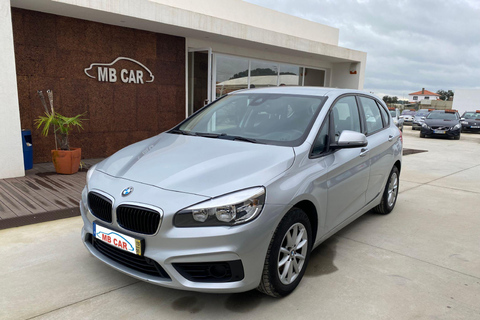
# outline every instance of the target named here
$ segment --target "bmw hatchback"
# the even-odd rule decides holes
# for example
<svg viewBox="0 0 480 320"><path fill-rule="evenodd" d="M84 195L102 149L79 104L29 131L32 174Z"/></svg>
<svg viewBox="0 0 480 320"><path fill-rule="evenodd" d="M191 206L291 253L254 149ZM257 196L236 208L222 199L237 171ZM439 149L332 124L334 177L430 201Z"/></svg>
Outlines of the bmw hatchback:
<svg viewBox="0 0 480 320"><path fill-rule="evenodd" d="M270 296L280 297L291 293L301 281L308 264L311 251L329 237L369 210L388 215L393 209L397 200L402 150L402 137L383 102L377 97L360 91L301 87L282 87L240 91L227 95L198 111L171 130L124 148L90 169L80 205L84 225L81 237L87 249L97 258L115 269L134 277L160 286L202 292L241 292L257 288Z"/></svg>

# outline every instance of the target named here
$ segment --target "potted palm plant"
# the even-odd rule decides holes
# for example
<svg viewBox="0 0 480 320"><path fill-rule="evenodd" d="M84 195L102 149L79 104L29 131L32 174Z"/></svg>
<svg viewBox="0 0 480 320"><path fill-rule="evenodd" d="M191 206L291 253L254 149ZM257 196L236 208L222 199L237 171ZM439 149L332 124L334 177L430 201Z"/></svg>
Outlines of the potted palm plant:
<svg viewBox="0 0 480 320"><path fill-rule="evenodd" d="M73 117L64 116L56 112L53 107L53 97L51 97L50 90L46 92L49 94L51 109L47 110L43 97L43 93L39 92L39 94L45 107L45 115L35 119L35 123L38 129L42 127L41 132L43 136L48 136L51 128L55 136L56 149L51 151L53 164L54 164L56 172L60 174L73 174L78 172L81 159L81 148L71 148L68 140L70 132L75 128L79 130L83 129L82 122L86 120L82 118L86 113L80 114Z"/></svg>

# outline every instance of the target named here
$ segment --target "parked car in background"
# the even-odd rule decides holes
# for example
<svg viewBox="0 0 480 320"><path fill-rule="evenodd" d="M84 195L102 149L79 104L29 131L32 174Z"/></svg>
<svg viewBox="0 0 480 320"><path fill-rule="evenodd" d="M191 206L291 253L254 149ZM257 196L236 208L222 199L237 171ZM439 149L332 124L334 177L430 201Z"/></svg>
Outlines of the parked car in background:
<svg viewBox="0 0 480 320"><path fill-rule="evenodd" d="M395 125L399 128L399 130L403 132L403 126L404 122L403 118L400 117L400 112L398 108L394 108L390 107L388 109L391 116Z"/></svg>
<svg viewBox="0 0 480 320"><path fill-rule="evenodd" d="M413 120L414 117L416 113L415 109L410 109L412 110L403 110L399 118L404 120L404 125L407 124L412 124Z"/></svg>
<svg viewBox="0 0 480 320"><path fill-rule="evenodd" d="M475 110L477 111L468 111L464 113L461 117L460 121L462 125L462 132L468 131L469 132L480 132L480 110Z"/></svg>
<svg viewBox="0 0 480 320"><path fill-rule="evenodd" d="M238 91L227 95L208 105L170 130L122 149L89 170L80 206L83 223L81 238L87 249L97 258L115 269L141 280L164 287L203 292L242 292L256 288L269 295L277 297L288 295L297 287L307 268L311 250L341 229L371 209L381 214L388 214L394 209L397 198L402 157L402 137L381 98L360 91L311 87L278 87Z"/></svg>
<svg viewBox="0 0 480 320"><path fill-rule="evenodd" d="M418 129L420 130L425 119L425 117L434 109L419 109L415 114L414 118L412 122L412 130L416 130Z"/></svg>
<svg viewBox="0 0 480 320"><path fill-rule="evenodd" d="M429 113L421 127L420 138L424 138L427 136L437 136L452 137L456 140L460 140L462 126L460 122L460 118L458 112L455 110L434 110Z"/></svg>

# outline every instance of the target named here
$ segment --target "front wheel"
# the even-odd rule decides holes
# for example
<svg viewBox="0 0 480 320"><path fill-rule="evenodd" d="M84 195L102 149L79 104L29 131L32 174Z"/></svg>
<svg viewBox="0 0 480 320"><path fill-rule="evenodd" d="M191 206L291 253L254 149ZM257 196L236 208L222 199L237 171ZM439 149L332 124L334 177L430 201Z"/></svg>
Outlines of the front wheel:
<svg viewBox="0 0 480 320"><path fill-rule="evenodd" d="M282 220L276 230L270 243L265 261L262 278L257 290L274 297L283 297L293 292L300 282L305 272L309 260L312 243L312 234L310 221L304 211L298 208L292 208Z"/></svg>
<svg viewBox="0 0 480 320"><path fill-rule="evenodd" d="M383 193L381 203L373 209L378 213L383 214L387 214L391 212L395 206L397 198L399 185L399 170L395 165L392 169L388 180Z"/></svg>
<svg viewBox="0 0 480 320"><path fill-rule="evenodd" d="M460 140L460 135L456 136L455 135L454 140Z"/></svg>
<svg viewBox="0 0 480 320"><path fill-rule="evenodd" d="M420 138L425 138L425 134L421 133L420 134Z"/></svg>

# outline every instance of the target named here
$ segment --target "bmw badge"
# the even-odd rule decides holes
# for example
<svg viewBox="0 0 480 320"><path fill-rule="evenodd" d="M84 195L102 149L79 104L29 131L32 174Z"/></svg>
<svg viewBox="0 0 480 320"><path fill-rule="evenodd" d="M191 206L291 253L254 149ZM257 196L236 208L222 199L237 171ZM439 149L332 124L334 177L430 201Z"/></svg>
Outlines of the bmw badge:
<svg viewBox="0 0 480 320"><path fill-rule="evenodd" d="M125 188L122 192L122 196L127 196L133 192L134 188L132 187L127 187L129 188Z"/></svg>

